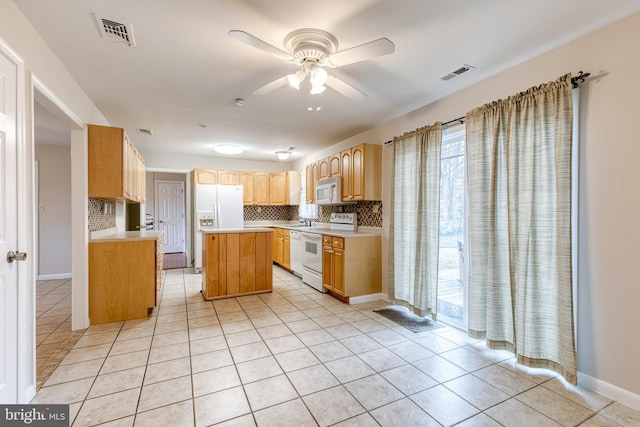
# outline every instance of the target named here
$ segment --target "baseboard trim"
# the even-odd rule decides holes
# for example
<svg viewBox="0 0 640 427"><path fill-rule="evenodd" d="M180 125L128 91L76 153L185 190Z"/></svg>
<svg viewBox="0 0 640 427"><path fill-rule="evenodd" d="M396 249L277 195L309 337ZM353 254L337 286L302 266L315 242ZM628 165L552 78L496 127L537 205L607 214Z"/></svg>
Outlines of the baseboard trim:
<svg viewBox="0 0 640 427"><path fill-rule="evenodd" d="M50 280L65 279L69 279L72 277L71 273L62 273L60 274L50 274L38 275L37 280Z"/></svg>
<svg viewBox="0 0 640 427"><path fill-rule="evenodd" d="M588 389L601 394L617 401L636 410L640 410L640 395L631 392L614 385L580 372L578 372L578 384Z"/></svg>
<svg viewBox="0 0 640 427"><path fill-rule="evenodd" d="M357 304L369 302L384 299L385 294L379 293L375 293L377 294L371 294L352 297L349 297L349 304Z"/></svg>

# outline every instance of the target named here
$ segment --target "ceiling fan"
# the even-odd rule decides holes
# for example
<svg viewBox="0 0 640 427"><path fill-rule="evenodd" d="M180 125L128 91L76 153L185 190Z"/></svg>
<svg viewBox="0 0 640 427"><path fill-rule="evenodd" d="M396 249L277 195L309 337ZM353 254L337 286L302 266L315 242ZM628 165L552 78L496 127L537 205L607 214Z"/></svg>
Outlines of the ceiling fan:
<svg viewBox="0 0 640 427"><path fill-rule="evenodd" d="M291 32L285 37L283 42L285 50L280 49L246 32L239 30L232 30L227 33L231 38L267 53L286 62L300 67L296 72L282 77L252 92L255 95L264 95L288 84L298 90L300 85L308 76L311 85L311 94L323 93L327 85L350 99L358 101L364 99L367 95L348 83L335 76L328 74L325 68L334 68L393 53L395 49L394 44L386 38L382 38L347 49L338 52L338 41L333 35L323 30L308 28L303 28Z"/></svg>

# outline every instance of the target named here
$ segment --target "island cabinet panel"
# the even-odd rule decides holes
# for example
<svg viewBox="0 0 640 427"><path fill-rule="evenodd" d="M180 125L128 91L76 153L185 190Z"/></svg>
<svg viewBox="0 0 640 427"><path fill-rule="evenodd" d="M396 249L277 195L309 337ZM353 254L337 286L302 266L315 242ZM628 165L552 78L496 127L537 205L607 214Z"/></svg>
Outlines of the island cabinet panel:
<svg viewBox="0 0 640 427"><path fill-rule="evenodd" d="M271 292L272 288L271 248L272 242L270 232L244 232L240 233L212 233L204 234L203 271L202 269L203 295L206 300L266 292Z"/></svg>
<svg viewBox="0 0 640 427"><path fill-rule="evenodd" d="M255 251L256 255L256 291L268 291L272 289L272 262L271 258L272 256L270 248L271 248L271 233L256 233Z"/></svg>

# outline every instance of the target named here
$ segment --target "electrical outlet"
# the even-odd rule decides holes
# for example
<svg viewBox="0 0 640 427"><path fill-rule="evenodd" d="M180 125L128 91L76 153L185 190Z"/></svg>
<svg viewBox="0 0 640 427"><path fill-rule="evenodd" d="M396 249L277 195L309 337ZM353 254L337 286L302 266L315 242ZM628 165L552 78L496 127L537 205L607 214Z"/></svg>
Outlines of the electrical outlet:
<svg viewBox="0 0 640 427"><path fill-rule="evenodd" d="M378 204L374 204L376 205L373 205L372 209L373 213L379 213L380 205Z"/></svg>

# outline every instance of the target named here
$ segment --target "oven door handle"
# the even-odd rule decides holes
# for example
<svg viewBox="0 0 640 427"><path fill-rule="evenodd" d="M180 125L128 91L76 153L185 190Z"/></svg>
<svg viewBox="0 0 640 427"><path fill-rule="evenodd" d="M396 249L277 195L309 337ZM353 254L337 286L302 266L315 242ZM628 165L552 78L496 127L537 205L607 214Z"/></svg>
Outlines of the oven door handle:
<svg viewBox="0 0 640 427"><path fill-rule="evenodd" d="M322 239L322 235L321 234L307 233L303 232L302 235L302 237L310 240L320 240Z"/></svg>

